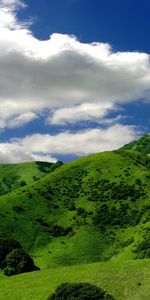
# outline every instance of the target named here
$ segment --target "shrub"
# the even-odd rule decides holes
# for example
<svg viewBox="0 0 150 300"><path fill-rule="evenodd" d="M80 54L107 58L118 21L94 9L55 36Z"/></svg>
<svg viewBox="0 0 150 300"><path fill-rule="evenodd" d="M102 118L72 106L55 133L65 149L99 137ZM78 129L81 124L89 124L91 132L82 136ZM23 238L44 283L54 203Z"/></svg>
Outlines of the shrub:
<svg viewBox="0 0 150 300"><path fill-rule="evenodd" d="M5 259L6 257L12 250L17 249L21 247L20 243L15 240L11 239L8 239L4 238L6 239L0 239L0 268L3 268L5 265Z"/></svg>
<svg viewBox="0 0 150 300"><path fill-rule="evenodd" d="M82 216L84 219L87 215L87 213L85 209L80 207L78 208L77 209L77 214L78 216Z"/></svg>
<svg viewBox="0 0 150 300"><path fill-rule="evenodd" d="M70 201L70 203L68 203L67 208L71 211L77 210L76 209L75 202Z"/></svg>
<svg viewBox="0 0 150 300"><path fill-rule="evenodd" d="M63 227L56 224L49 224L42 219L43 218L39 218L35 220L44 228L42 229L44 229L50 233L52 237L53 236L54 237L65 236L71 232L72 230L72 228L70 227L63 228Z"/></svg>
<svg viewBox="0 0 150 300"><path fill-rule="evenodd" d="M5 266L4 271L5 275L9 276L19 274L26 272L30 272L38 269L34 264L33 259L21 248L13 250L6 256L5 262L6 268Z"/></svg>
<svg viewBox="0 0 150 300"><path fill-rule="evenodd" d="M142 259L146 258L150 258L150 240L148 239L146 239L139 243L137 247L134 251L136 254L136 258Z"/></svg>
<svg viewBox="0 0 150 300"><path fill-rule="evenodd" d="M105 204L103 204L97 208L97 209L93 217L93 221L94 225L101 227L111 226L114 225L125 226L129 225L133 226L137 225L140 221L141 217L141 213L136 208L132 208L127 204L121 203L118 207L114 206L109 206Z"/></svg>
<svg viewBox="0 0 150 300"><path fill-rule="evenodd" d="M19 274L24 272L28 272L36 270L40 269L36 267L31 257L25 252L20 244L20 243L15 240L11 239L5 239L7 238L3 239L0 239L0 268L4 269L4 274L10 276L10 275Z"/></svg>
<svg viewBox="0 0 150 300"><path fill-rule="evenodd" d="M23 180L22 179L19 183L21 187L23 187L27 185L27 183Z"/></svg>
<svg viewBox="0 0 150 300"><path fill-rule="evenodd" d="M12 207L14 211L15 212L19 214L24 212L26 210L21 206L14 206Z"/></svg>
<svg viewBox="0 0 150 300"><path fill-rule="evenodd" d="M88 283L72 283L74 284L64 283L66 284L61 284L56 290L54 294L48 297L48 300L76 300L74 299L83 300L114 300L114 297L103 290L102 289Z"/></svg>
<svg viewBox="0 0 150 300"><path fill-rule="evenodd" d="M69 234L71 231L72 233L72 228L70 227L64 228L60 226L56 225L51 225L49 229L50 234L54 237L65 236Z"/></svg>

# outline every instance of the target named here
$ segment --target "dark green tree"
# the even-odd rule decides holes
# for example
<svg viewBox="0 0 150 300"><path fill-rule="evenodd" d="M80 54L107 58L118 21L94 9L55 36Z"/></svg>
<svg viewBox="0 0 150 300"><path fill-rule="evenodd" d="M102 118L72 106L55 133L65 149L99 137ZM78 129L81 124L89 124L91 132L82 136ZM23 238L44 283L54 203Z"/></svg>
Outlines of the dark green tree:
<svg viewBox="0 0 150 300"><path fill-rule="evenodd" d="M5 266L4 271L5 275L9 276L19 274L26 272L30 272L38 269L34 264L33 259L21 248L17 248L19 249L12 250L6 257L5 262Z"/></svg>
<svg viewBox="0 0 150 300"><path fill-rule="evenodd" d="M13 250L16 249L21 248L21 247L20 243L15 240L12 239L2 238L0 240L0 268L3 268L5 265L5 259L8 254Z"/></svg>
<svg viewBox="0 0 150 300"><path fill-rule="evenodd" d="M58 287L53 295L49 296L47 300L76 300L74 299L83 300L115 300L113 296L109 294L105 291L100 288L97 287L88 283L72 283L74 284L64 283L66 284L62 284L59 286Z"/></svg>

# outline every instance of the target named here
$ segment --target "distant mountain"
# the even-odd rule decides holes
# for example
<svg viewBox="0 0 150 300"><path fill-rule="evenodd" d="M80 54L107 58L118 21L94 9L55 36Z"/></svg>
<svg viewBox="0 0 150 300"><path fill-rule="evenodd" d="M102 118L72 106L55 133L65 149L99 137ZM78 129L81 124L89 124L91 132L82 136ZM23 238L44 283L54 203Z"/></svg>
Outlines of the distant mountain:
<svg viewBox="0 0 150 300"><path fill-rule="evenodd" d="M43 162L26 162L28 163L8 164L0 164L0 195L3 195L14 190L32 183L38 180L42 177L51 172L62 164L61 162L58 162L54 164L53 163Z"/></svg>
<svg viewBox="0 0 150 300"><path fill-rule="evenodd" d="M137 140L130 143L124 146L122 149L127 150L131 150L146 154L150 154L150 134L147 134L143 136Z"/></svg>

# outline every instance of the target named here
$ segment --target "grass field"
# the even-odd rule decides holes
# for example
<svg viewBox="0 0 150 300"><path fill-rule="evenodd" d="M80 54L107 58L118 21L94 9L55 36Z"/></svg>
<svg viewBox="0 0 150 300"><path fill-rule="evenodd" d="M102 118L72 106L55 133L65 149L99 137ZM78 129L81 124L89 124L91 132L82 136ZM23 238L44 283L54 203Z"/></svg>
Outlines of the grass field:
<svg viewBox="0 0 150 300"><path fill-rule="evenodd" d="M110 293L112 293L117 300L150 300L150 288L149 284L150 272L150 260L134 260L123 262L120 260L115 262L95 263L92 264L78 265L70 267L52 268L49 270L40 271L18 275L8 278L1 274L0 277L0 300L46 300L49 294L51 294L60 283L65 282L89 282L105 289Z"/></svg>

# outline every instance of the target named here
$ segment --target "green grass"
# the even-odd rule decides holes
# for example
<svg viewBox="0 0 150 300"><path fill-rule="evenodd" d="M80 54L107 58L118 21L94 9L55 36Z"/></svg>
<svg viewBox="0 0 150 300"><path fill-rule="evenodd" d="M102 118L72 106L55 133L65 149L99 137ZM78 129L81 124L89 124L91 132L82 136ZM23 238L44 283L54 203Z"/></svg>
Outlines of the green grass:
<svg viewBox="0 0 150 300"><path fill-rule="evenodd" d="M150 259L135 260L137 247L140 242L149 238L150 220L150 160L147 155L127 149L91 155L72 162L67 163L63 166L38 163L31 163L14 165L0 166L1 173L0 182L4 176L7 180L2 182L11 190L5 191L5 195L0 196L0 238L9 238L16 239L33 258L35 263L41 270L36 272L15 276L8 278L1 273L0 278L0 300L29 300L44 300L61 282L88 282L98 285L114 295L117 300L150 300L149 280L150 270ZM22 179L26 182L27 186L16 188ZM63 234L67 227L72 229L67 234ZM55 232L55 228L59 229L59 233ZM105 208L103 213L104 204Z"/></svg>
<svg viewBox="0 0 150 300"><path fill-rule="evenodd" d="M26 162L28 163L8 164L0 164L0 195L3 195L7 193L17 189L21 187L32 183L38 180L42 177L49 173L59 166L59 162L55 164L50 163L46 162Z"/></svg>
<svg viewBox="0 0 150 300"><path fill-rule="evenodd" d="M143 159L143 155L137 158L132 152L115 151L117 152L107 152L89 156L62 166L33 184L15 191L0 198L0 236L5 237L9 236L19 241L26 250L31 253L37 265L43 268L62 265L70 265L100 261L104 261L122 252L129 239L133 238L132 245L126 245L129 247L130 257L134 257L132 250L143 238L144 234L147 234L146 228L149 227L149 222L150 182L148 177L150 173L148 162ZM97 225L93 225L93 217L100 206L107 203L110 208L119 209L120 205L128 204L129 207L124 225L106 224L104 231ZM137 199L132 199L125 195L125 199L120 199L112 198L112 189L109 185L114 182L117 188L123 180L125 186L133 186L139 193ZM65 228L72 227L72 233L65 236L54 237L50 232L51 223ZM80 207L86 211L86 217L77 214L77 209ZM140 217L136 224L132 224L135 212L135 208ZM108 181L108 188L102 192L105 184L100 182L104 179ZM70 211L70 203L74 203L75 209ZM140 186L134 183L137 179L141 181ZM143 188L144 194L140 194ZM117 191L116 197L118 197Z"/></svg>
<svg viewBox="0 0 150 300"><path fill-rule="evenodd" d="M141 153L148 154L150 154L150 134L147 134L143 136L137 140L130 143L124 146L122 149L129 150L137 151Z"/></svg>
<svg viewBox="0 0 150 300"><path fill-rule="evenodd" d="M9 278L2 275L0 277L0 300L46 300L48 296L52 293L59 284L67 282L89 282L102 288L113 294L116 300L150 300L150 294L149 282L150 274L150 260L142 260L140 261L128 261L124 262L120 261L116 263L112 262L106 263L97 263L82 265L78 265L70 267L52 268L48 270L41 271L23 274Z"/></svg>

